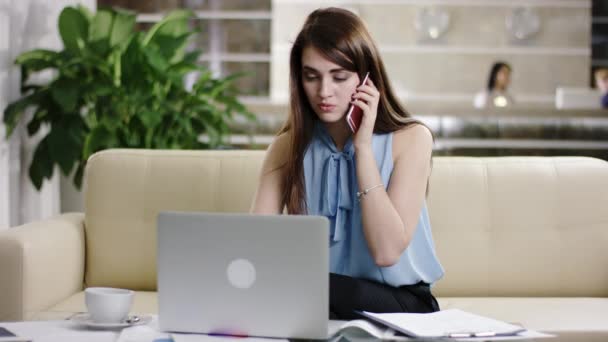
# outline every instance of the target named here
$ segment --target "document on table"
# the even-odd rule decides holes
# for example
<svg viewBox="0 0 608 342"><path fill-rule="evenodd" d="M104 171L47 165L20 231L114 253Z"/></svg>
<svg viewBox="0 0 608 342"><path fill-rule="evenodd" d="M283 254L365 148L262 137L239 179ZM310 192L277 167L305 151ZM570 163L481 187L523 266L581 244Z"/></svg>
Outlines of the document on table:
<svg viewBox="0 0 608 342"><path fill-rule="evenodd" d="M533 332L519 326L456 309L450 309L431 313L422 314L406 313L380 313L360 312L366 317L387 326L408 336L415 337L430 338L479 339L488 340L509 339L518 337L531 334L535 337L551 337L551 335Z"/></svg>
<svg viewBox="0 0 608 342"><path fill-rule="evenodd" d="M170 334L174 342L232 342L230 341L239 342L288 342L288 339L267 338L253 337L245 337L215 336L203 334Z"/></svg>

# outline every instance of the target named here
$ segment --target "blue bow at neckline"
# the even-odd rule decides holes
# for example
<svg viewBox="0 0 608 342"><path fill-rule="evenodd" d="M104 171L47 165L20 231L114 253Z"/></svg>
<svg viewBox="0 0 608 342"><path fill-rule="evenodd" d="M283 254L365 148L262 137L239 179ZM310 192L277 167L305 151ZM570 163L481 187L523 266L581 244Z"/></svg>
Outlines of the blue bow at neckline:
<svg viewBox="0 0 608 342"><path fill-rule="evenodd" d="M354 184L354 148L350 138L346 143L343 151L338 151L336 145L323 127L320 127L319 131L321 140L331 151L324 163L322 176L325 181L323 185L322 194L319 213L326 216L336 218L331 221L331 237L333 241L341 241L345 236L345 228L347 216L353 208L353 194L356 189L350 189ZM320 123L316 126L324 126Z"/></svg>

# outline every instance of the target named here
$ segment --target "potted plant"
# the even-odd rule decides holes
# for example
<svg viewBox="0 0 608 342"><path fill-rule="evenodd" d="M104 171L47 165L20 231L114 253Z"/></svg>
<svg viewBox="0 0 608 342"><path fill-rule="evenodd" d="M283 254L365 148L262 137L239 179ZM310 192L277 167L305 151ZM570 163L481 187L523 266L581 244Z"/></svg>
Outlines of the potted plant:
<svg viewBox="0 0 608 342"><path fill-rule="evenodd" d="M94 14L81 7L65 7L58 19L59 31L65 47L61 52L38 49L26 52L18 56L15 63L21 67L21 98L8 105L4 112L4 119L9 137L27 108L33 108L33 115L27 124L28 135L34 135L44 124L50 128L37 146L29 169L29 177L39 190L45 177L51 179L56 164L66 176L76 167L73 178L75 186L80 189L85 164L89 156L99 150L116 147L174 149L202 149L220 147L236 115L252 121L256 119L237 99L233 81L238 75L215 79L206 68L196 64L200 51L187 52L188 40L195 32L189 28L188 22L193 16L192 11L174 10L147 31L136 31L135 14L120 9L100 9ZM32 82L30 75L45 70L53 70L52 80L42 84ZM185 88L184 77L193 72L200 74L190 90ZM200 141L202 133L208 136L207 141Z"/></svg>

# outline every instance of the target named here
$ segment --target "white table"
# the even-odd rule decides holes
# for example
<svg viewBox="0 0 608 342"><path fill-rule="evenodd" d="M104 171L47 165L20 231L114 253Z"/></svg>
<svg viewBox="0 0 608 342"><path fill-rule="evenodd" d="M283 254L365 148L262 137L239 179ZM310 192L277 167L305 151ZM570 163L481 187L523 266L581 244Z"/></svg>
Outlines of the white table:
<svg viewBox="0 0 608 342"><path fill-rule="evenodd" d="M94 330L86 328L68 320L61 320L57 321L36 321L14 322L0 322L0 326L6 328L20 337L27 337L33 339L34 342L81 342L85 341L90 342L145 342L161 341L165 342L171 340L162 339L166 334L157 333L155 327L157 323L156 319L147 326L143 325L129 328L129 334L121 334L121 330ZM134 327L138 329L133 331Z"/></svg>
<svg viewBox="0 0 608 342"><path fill-rule="evenodd" d="M24 337L31 338L33 342L148 342L172 342L168 335L158 331L158 322L156 317L149 324L130 327L123 330L93 330L82 327L68 320L52 321L0 322L0 327L6 328L20 337ZM207 342L286 342L286 339L247 338L248 339L213 336L198 334L171 334L177 339L179 336L179 341L198 342L202 341Z"/></svg>
<svg viewBox="0 0 608 342"><path fill-rule="evenodd" d="M0 323L0 326L4 327L20 337L26 337L31 338L36 342L57 342L61 341L70 342L74 341L107 342L115 342L118 338L120 331L88 330L78 326L72 322L65 320L61 321L35 321Z"/></svg>

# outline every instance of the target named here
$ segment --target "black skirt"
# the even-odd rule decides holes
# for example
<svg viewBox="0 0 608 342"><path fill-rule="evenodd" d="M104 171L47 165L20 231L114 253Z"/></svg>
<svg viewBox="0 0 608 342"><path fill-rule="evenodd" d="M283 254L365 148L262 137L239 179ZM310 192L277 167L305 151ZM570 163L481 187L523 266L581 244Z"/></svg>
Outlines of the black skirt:
<svg viewBox="0 0 608 342"><path fill-rule="evenodd" d="M408 285L396 287L367 280L354 278L342 275L330 273L330 319L337 319L346 320L362 318L356 311L366 311L380 313L406 312L413 313L426 313L439 311L439 306L437 301L430 291L430 285L423 282L413 285Z"/></svg>

